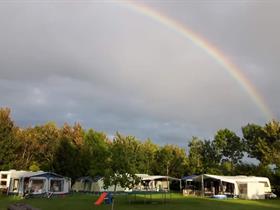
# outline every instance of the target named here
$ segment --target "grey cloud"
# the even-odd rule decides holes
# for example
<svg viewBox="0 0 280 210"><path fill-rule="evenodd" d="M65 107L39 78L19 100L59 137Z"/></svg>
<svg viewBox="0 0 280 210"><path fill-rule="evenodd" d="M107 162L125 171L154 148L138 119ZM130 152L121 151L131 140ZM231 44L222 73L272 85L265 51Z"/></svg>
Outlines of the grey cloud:
<svg viewBox="0 0 280 210"><path fill-rule="evenodd" d="M10 106L14 111L13 116L20 125L26 126L53 120L61 124L66 121L71 122L79 121L87 128L92 127L98 130L103 130L111 135L118 131L144 139L149 137L160 143L176 143L183 146L193 135L211 139L217 129L227 127L240 133L240 127L249 122L264 124L266 120L264 116L246 93L215 60L188 40L173 31L154 21L117 4L84 2L78 3L69 3L65 1L60 3L8 3L0 5L0 24L1 28L0 51L0 106ZM276 26L279 22L279 16L275 9L275 5L266 4L262 14L262 6L249 2L242 4L231 2L227 3L215 2L211 4L204 1L194 2L178 2L147 1L146 4L179 21L201 34L223 50L240 68L262 93L276 115L280 114L277 108L280 104L278 92L279 62L276 58L279 53L279 30Z"/></svg>

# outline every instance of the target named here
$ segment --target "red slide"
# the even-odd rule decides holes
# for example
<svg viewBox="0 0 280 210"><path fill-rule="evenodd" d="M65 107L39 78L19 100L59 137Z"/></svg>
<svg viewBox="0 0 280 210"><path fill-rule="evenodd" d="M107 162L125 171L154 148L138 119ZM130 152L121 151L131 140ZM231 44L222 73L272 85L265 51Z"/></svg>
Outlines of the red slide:
<svg viewBox="0 0 280 210"><path fill-rule="evenodd" d="M100 205L104 200L108 193L107 192L103 192L100 196L95 203L95 205Z"/></svg>

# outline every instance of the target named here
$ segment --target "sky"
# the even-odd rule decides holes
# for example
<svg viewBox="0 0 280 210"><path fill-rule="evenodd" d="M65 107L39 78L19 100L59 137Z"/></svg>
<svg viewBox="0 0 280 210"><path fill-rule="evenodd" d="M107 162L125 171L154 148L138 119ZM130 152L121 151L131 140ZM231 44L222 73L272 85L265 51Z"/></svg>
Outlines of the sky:
<svg viewBox="0 0 280 210"><path fill-rule="evenodd" d="M210 1L203 0L129 1L97 1L83 0L79 1L53 0L0 0L0 107L11 107L12 117L18 125L26 127L53 121L60 125L66 122L71 123L80 122L83 127L103 131L112 137L117 131L125 135L132 135L142 140L150 138L157 144L176 144L184 147L193 135L205 139L212 139L218 129L227 128L241 135L241 127L249 123L264 125L270 120L236 79L232 77L224 66L200 47L174 29L132 8L131 4L143 5L151 10L187 28L221 51L226 58L231 61L255 88L276 120L280 119L280 96L278 91L280 87L279 78L280 56L280 2L271 0L265 1L225 0Z"/></svg>

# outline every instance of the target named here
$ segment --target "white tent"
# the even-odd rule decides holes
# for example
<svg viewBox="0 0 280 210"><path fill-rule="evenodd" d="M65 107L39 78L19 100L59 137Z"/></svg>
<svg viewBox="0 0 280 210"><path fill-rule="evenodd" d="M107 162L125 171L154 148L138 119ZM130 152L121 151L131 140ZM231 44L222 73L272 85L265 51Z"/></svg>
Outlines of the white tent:
<svg viewBox="0 0 280 210"><path fill-rule="evenodd" d="M140 190L157 191L169 191L170 189L169 190L170 181L174 181L172 180L179 181L180 183L180 188L181 186L181 179L176 178L168 176L157 175L153 175L141 174L140 175L136 174L137 176L141 178L141 182L139 186L138 185L136 190Z"/></svg>
<svg viewBox="0 0 280 210"><path fill-rule="evenodd" d="M72 190L76 192L91 192L96 191L93 188L94 179L90 178L92 177L87 176L85 177L81 177L76 180L72 187Z"/></svg>
<svg viewBox="0 0 280 210"><path fill-rule="evenodd" d="M102 178L100 178L94 182L93 185L94 185L94 189L95 189L100 192L105 192L103 191L109 192L113 192L115 190L115 186L114 185L108 186L106 189L104 183L104 179ZM116 191L118 192L122 192L130 190L128 188L124 188L122 187L118 184L117 186L116 184Z"/></svg>
<svg viewBox="0 0 280 210"><path fill-rule="evenodd" d="M245 199L265 199L266 195L271 194L271 188L269 179L265 177L245 176L222 176L216 175L204 174L194 178L194 182L195 181L201 182L201 190L203 195L207 195L207 193L212 195L221 194L226 194L224 195L230 194L237 197ZM219 183L217 190L217 184L214 182Z"/></svg>
<svg viewBox="0 0 280 210"><path fill-rule="evenodd" d="M76 180L76 181L72 187L72 190L76 192L104 192L104 191L108 192L112 192L115 190L115 186L110 186L107 188L106 189L104 185L104 181L103 177L99 177L99 176L94 178L88 177L82 177ZM119 192L123 192L127 190L119 185L116 186L116 191Z"/></svg>

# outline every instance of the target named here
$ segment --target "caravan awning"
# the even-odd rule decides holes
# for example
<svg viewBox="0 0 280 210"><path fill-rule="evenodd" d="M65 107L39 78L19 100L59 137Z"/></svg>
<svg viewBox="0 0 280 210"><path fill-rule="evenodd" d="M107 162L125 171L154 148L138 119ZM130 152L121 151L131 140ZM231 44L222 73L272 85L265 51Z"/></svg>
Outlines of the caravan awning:
<svg viewBox="0 0 280 210"><path fill-rule="evenodd" d="M152 181L150 180L164 179L180 181L180 179L172 177L166 176L155 175L153 176L147 176L142 178L143 181L147 181L149 180Z"/></svg>
<svg viewBox="0 0 280 210"><path fill-rule="evenodd" d="M224 182L233 183L231 184L236 184L236 179L235 177L227 176L211 175L207 174L203 174L195 177L192 179L195 181L201 182L202 178L202 176L203 176L204 181L206 179L210 179L208 178L219 180Z"/></svg>
<svg viewBox="0 0 280 210"><path fill-rule="evenodd" d="M189 175L191 176L186 176L181 178L181 180L188 181L194 181L195 179L198 175Z"/></svg>

